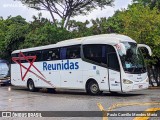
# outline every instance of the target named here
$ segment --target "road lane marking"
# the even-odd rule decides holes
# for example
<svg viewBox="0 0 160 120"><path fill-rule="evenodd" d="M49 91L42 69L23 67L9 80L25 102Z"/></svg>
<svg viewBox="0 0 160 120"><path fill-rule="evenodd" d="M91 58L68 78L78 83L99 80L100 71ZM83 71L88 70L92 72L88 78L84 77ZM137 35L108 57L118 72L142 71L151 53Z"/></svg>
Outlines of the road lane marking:
<svg viewBox="0 0 160 120"><path fill-rule="evenodd" d="M150 108L145 111L144 112L144 113L147 112L152 114L155 113L155 112L160 110L160 108ZM152 115L145 117L136 117L132 120L148 120L151 116Z"/></svg>
<svg viewBox="0 0 160 120"><path fill-rule="evenodd" d="M108 120L107 113L107 112L103 107L101 103L97 103L97 105L102 112L103 113L103 117L102 120Z"/></svg>
<svg viewBox="0 0 160 120"><path fill-rule="evenodd" d="M102 105L100 104L102 103L97 103L98 106L101 111L104 111L104 109Z"/></svg>
<svg viewBox="0 0 160 120"><path fill-rule="evenodd" d="M114 104L108 108L108 111L111 111L118 108L122 107L131 106L141 106L154 105L160 105L160 102L150 102L146 103L148 102L145 103L133 102L132 102L130 103L118 103Z"/></svg>

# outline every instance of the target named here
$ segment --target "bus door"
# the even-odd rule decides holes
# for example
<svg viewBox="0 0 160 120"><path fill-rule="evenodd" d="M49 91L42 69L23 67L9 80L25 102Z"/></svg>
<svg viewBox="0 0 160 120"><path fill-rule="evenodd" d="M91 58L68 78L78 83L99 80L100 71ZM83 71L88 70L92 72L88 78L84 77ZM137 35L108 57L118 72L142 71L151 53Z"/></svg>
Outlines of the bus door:
<svg viewBox="0 0 160 120"><path fill-rule="evenodd" d="M111 52L113 53L108 53L107 57L108 55L108 76L109 74L108 79L109 85L109 89L112 93L112 91L115 92L121 91L121 81L120 68L117 55L116 52Z"/></svg>

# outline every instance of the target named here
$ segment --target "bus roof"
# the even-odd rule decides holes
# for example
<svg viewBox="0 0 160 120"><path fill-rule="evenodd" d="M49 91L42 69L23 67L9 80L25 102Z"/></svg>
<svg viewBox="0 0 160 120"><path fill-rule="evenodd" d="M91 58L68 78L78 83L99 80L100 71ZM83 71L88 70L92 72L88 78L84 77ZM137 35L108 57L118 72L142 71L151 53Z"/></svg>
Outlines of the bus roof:
<svg viewBox="0 0 160 120"><path fill-rule="evenodd" d="M46 49L60 47L73 45L82 44L106 44L115 45L121 42L132 42L136 43L136 41L127 36L118 34L100 34L102 35L97 35L85 37L72 39L68 40L66 40L59 42L58 43L49 45L36 47L24 49L18 50L13 51L12 54L15 53L19 53L21 50L21 52L34 51L44 49Z"/></svg>

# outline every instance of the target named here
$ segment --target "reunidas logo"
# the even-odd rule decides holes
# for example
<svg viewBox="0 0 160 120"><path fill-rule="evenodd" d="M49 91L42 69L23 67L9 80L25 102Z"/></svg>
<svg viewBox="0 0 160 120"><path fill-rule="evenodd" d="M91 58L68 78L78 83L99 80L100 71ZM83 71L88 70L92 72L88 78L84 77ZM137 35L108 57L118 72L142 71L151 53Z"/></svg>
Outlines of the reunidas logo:
<svg viewBox="0 0 160 120"><path fill-rule="evenodd" d="M45 71L50 70L48 71L53 70L75 70L79 69L79 65L78 64L80 63L76 62L70 62L68 59L65 63L62 59L61 63L49 64L47 62L43 62L43 70Z"/></svg>

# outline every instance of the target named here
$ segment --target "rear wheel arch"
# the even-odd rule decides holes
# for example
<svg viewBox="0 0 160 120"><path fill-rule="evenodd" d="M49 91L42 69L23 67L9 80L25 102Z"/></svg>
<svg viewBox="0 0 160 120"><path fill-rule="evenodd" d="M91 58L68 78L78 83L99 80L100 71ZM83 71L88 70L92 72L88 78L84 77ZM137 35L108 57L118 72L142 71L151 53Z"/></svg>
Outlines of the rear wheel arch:
<svg viewBox="0 0 160 120"><path fill-rule="evenodd" d="M89 78L91 79L88 79L85 86L86 90L87 93L91 95L96 95L101 93L101 91L100 91L98 82L94 79L93 78ZM94 90L94 88L95 88L95 89Z"/></svg>
<svg viewBox="0 0 160 120"><path fill-rule="evenodd" d="M27 87L29 90L29 91L33 92L38 91L38 88L36 88L34 82L30 77L27 82Z"/></svg>

